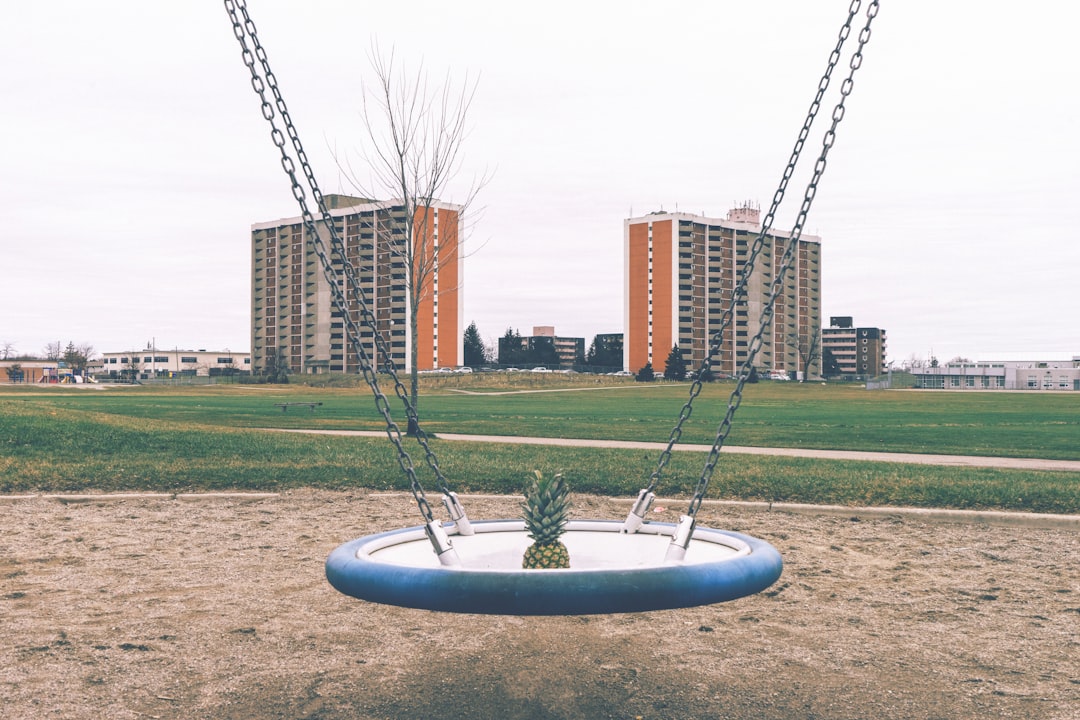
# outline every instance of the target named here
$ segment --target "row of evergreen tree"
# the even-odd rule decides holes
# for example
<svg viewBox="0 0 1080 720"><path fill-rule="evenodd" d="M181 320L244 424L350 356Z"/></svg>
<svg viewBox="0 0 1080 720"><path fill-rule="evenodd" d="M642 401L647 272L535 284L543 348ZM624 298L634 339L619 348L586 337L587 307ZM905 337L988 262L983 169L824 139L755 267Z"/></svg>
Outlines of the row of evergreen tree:
<svg viewBox="0 0 1080 720"><path fill-rule="evenodd" d="M523 338L518 331L511 327L499 338L497 349L485 346L474 321L466 329L463 341L464 365L472 367L478 367L495 364L505 367L559 367L561 363L554 344L554 338L541 336ZM621 335L596 335L586 354L576 360L575 365L607 371L623 369L623 345ZM669 380L682 381L687 379L689 372L687 363L679 347L675 344L670 351L662 377ZM649 382L658 378L650 362L635 372L636 379L643 382Z"/></svg>
<svg viewBox="0 0 1080 720"><path fill-rule="evenodd" d="M465 331L463 341L463 364L470 367L497 365L505 367L532 367L539 366L555 368L563 365L555 346L554 338L542 336L524 337L510 326L493 347L486 346L474 321ZM585 354L575 358L574 366L608 370L622 370L623 346L621 336L596 335Z"/></svg>

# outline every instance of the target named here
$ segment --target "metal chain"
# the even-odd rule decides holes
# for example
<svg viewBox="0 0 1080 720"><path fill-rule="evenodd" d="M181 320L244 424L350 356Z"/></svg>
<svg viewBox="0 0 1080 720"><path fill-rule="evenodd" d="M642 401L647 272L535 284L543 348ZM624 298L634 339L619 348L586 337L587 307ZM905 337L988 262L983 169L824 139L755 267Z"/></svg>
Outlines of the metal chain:
<svg viewBox="0 0 1080 720"><path fill-rule="evenodd" d="M239 6L265 77L293 145L295 152L320 212L321 217L331 236L331 247L341 261L342 270L352 294L357 298L364 323L373 331L373 339L383 361L383 370L392 377L396 394L404 406L407 417L416 433L416 439L424 449L426 462L435 474L442 493L450 493L446 480L439 467L437 458L427 443L427 435L420 426L415 408L409 398L408 391L397 375L385 338L375 330L376 320L367 303L366 293L358 280L352 263L348 261L345 246L337 232L336 225L325 204L324 199L302 146L276 82L276 77L269 66L266 54L259 41L243 0L239 0ZM345 322L354 332L350 337L355 346L359 341L358 328L343 306L338 308L345 317ZM406 203L406 213L410 209Z"/></svg>
<svg viewBox="0 0 1080 720"><path fill-rule="evenodd" d="M871 25L879 10L879 0L872 0L867 9L867 20L858 37L858 45L849 62L850 71L841 86L841 97L832 113L832 123L824 135L821 153L816 163L779 269L773 281L769 297L761 313L759 330L750 343L746 359L740 371L736 386L730 397L726 414L719 427L718 432L690 503L688 515L694 519L703 501L711 477L719 458L722 446L730 430L732 418L742 400L742 391L751 371L755 357L763 342L762 338L773 317L776 298L783 292L784 280L795 256L795 252L808 214L817 192L817 186L826 168L828 154L835 141L836 130L845 113L845 103L853 88L854 73L861 67L864 48L871 36Z"/></svg>
<svg viewBox="0 0 1080 720"><path fill-rule="evenodd" d="M387 398L380 388L371 358L360 337L360 328L352 317L338 276L326 251L306 201L305 193L297 178L295 164L286 149L284 137L275 120L276 114L266 95L266 87L270 88L276 105L321 215L322 220L330 235L332 251L338 258L350 290L358 302L364 324L370 328L384 368L393 380L395 391L404 404L407 416L416 430L418 441L424 449L427 463L435 474L441 491L449 496L450 490L433 451L429 447L426 434L419 426L415 409L409 400L407 390L397 376L389 349L377 328L376 321L350 262L332 217L329 213L269 64L243 0L225 0L225 6L233 25L234 34L241 46L243 59L250 72L252 87L260 98L263 116L271 125L271 137L281 153L281 163L292 184L292 192L300 207L305 230L319 259L336 309L341 313L345 332L360 360L362 373L373 394L376 407L384 417L387 435L397 450L399 466L408 479L412 493L423 516L430 523L434 518L422 486L417 478L411 458L403 447L400 429L392 418ZM254 61L258 58L264 76L260 75ZM254 54L248 46L248 38L254 48ZM243 18L242 23L237 13L238 9Z"/></svg>
<svg viewBox="0 0 1080 720"><path fill-rule="evenodd" d="M711 369L712 357L721 351L724 333L731 323L737 306L746 295L746 289L757 259L764 246L766 236L770 233L776 213L785 195L786 190L818 112L824 95L829 86L833 72L840 59L844 43L850 34L852 21L859 11L863 0L852 0L847 17L838 34L837 43L830 55L826 69L819 83L818 88L770 206L762 222L762 227L751 247L730 303L723 313L719 328L711 337L710 346L690 388L688 400L683 406L664 450L660 454L656 468L650 477L646 492L651 493L655 491L662 473L670 461L673 448L681 438L683 425L692 413L692 404L703 388L703 379Z"/></svg>

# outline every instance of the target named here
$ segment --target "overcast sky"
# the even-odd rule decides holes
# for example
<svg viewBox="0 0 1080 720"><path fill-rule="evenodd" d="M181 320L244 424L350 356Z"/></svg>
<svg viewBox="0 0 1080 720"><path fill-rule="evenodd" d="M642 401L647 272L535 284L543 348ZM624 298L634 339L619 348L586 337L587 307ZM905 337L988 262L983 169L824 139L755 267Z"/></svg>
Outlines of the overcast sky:
<svg viewBox="0 0 1080 720"><path fill-rule="evenodd" d="M750 2L390 2L249 0L248 6L324 193L352 191L333 158L358 157L365 136L359 118L361 83L372 78L367 55L373 39L413 69L422 61L434 82L479 79L461 182L489 171L466 263L465 316L490 343L511 327L530 335L534 325L553 325L565 337L622 331L622 220L664 208L722 218L734 204L750 200L767 209L849 6L846 0L781 0ZM298 214L221 2L58 1L5 3L0 14L0 343L34 354L53 342L91 343L100 353L145 347L249 350L250 224ZM1080 173L1080 44L1073 38L1080 11L1073 2L990 3L973 0L884 0L805 232L822 237L824 317L850 314L858 325L887 329L890 359L1080 356ZM793 182L775 227L789 228L799 209L806 173ZM815 157L821 144L818 128L806 150Z"/></svg>

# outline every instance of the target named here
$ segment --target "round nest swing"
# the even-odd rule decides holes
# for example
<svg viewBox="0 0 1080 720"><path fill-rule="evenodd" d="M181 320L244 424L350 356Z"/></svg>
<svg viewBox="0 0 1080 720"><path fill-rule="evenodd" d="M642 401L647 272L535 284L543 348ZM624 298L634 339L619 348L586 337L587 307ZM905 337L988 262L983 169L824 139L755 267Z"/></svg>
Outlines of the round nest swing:
<svg viewBox="0 0 1080 720"><path fill-rule="evenodd" d="M497 520L471 523L475 535L451 536L461 565L441 566L422 526L376 534L345 543L332 552L326 562L326 578L339 592L364 600L412 608L467 613L521 615L573 615L636 612L696 606L731 600L764 590L779 578L783 567L780 554L766 542L746 535L701 527L695 528L684 562L665 562L665 550L676 527L670 523L645 523L637 533L624 534L622 521L570 520L562 538L574 561L570 569L522 570L521 559L529 542L523 521Z"/></svg>

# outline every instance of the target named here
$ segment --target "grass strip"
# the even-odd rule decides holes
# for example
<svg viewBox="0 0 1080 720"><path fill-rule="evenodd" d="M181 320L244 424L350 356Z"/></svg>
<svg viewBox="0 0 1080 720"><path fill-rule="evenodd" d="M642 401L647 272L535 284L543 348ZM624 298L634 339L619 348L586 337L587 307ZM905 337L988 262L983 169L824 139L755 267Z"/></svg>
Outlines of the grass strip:
<svg viewBox="0 0 1080 720"><path fill-rule="evenodd" d="M869 391L851 386L786 383L762 383L748 387L726 444L733 445L1079 460L1080 456L1080 393L942 392ZM435 378L426 375L419 406L423 427L429 432L650 441L666 441L688 395L688 385L667 383L645 384L588 381L588 376L520 373L519 386L492 386L494 373L479 373L474 376ZM179 388L128 388L108 391L44 389L3 390L3 397L58 409L67 408L139 418L236 427L379 429L383 424L367 388L227 385ZM705 385L683 430L682 442L710 444L727 407L730 382ZM322 402L315 413L301 407L282 412L277 402ZM398 400L389 398L401 423Z"/></svg>
<svg viewBox="0 0 1080 720"><path fill-rule="evenodd" d="M34 492L205 491L278 491L300 487L335 489L408 490L391 445L383 439L306 435L132 417L0 399L0 491L6 494ZM731 454L722 457L707 494L710 498L804 503L1011 510L1068 514L1080 512L1080 474L793 458ZM431 441L453 489L462 492L520 493L531 471L564 472L576 492L633 497L656 465L656 451L444 442ZM676 452L659 486L662 495L689 497L701 473L702 456ZM422 481L433 495L438 495L418 445L407 444Z"/></svg>

